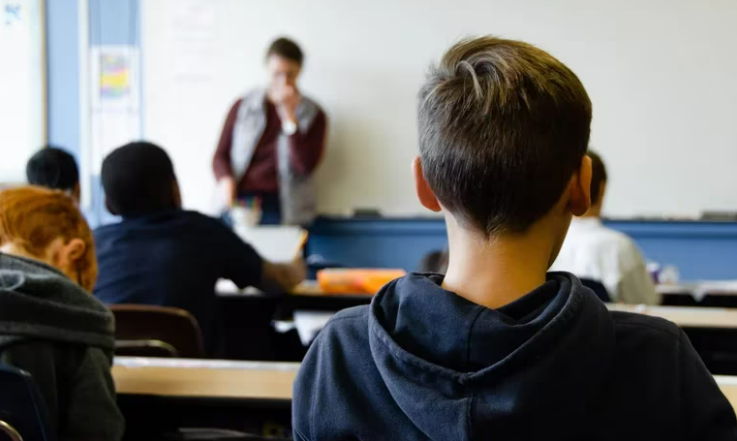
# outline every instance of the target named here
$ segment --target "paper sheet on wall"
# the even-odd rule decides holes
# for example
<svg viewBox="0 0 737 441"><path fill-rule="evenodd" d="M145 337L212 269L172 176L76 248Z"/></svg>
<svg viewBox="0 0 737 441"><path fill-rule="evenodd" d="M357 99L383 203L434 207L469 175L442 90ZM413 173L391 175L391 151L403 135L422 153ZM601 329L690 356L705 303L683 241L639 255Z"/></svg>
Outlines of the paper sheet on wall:
<svg viewBox="0 0 737 441"><path fill-rule="evenodd" d="M212 65L216 48L214 44L217 30L214 6L209 2L202 2L198 0L184 0L177 2L176 8L171 9L165 21L164 36L175 61L170 67L168 74L172 76L172 84L208 82L212 81L213 77Z"/></svg>
<svg viewBox="0 0 737 441"><path fill-rule="evenodd" d="M92 47L90 54L90 92L91 104L90 127L90 156L93 175L99 175L102 161L106 155L119 146L141 137L141 127L139 87L139 50L131 45L102 45Z"/></svg>

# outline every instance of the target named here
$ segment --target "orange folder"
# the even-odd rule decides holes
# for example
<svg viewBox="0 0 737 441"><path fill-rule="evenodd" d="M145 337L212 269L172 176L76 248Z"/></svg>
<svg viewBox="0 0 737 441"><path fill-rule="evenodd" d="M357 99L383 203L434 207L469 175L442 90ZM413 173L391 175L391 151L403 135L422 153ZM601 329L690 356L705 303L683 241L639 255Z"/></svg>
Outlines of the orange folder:
<svg viewBox="0 0 737 441"><path fill-rule="evenodd" d="M317 272L317 280L321 291L326 294L367 294L372 295L376 293L387 283L406 274L405 270L397 269L324 269Z"/></svg>

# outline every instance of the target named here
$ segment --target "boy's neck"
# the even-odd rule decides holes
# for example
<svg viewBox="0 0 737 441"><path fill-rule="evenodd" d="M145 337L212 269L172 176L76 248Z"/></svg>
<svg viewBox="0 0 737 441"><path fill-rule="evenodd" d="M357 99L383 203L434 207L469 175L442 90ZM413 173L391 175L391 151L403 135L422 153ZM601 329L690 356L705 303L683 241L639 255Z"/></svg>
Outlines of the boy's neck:
<svg viewBox="0 0 737 441"><path fill-rule="evenodd" d="M452 219L448 219L449 259L448 267L442 287L472 302L493 309L501 307L518 299L545 283L547 270L550 264L550 257L555 244L534 228L524 234L512 235L503 235L490 239L476 232L461 227Z"/></svg>

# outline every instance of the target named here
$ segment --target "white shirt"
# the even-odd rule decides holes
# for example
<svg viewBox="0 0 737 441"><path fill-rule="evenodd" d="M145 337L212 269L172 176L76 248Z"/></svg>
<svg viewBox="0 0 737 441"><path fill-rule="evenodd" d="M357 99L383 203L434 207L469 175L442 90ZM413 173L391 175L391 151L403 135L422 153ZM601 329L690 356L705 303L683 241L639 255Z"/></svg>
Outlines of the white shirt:
<svg viewBox="0 0 737 441"><path fill-rule="evenodd" d="M599 218L574 218L560 253L552 266L550 271L567 271L581 278L586 278L602 283L607 290L612 301L621 303L657 305L660 301L660 296L655 290L652 279L646 268L646 262L633 240L624 234L604 226Z"/></svg>

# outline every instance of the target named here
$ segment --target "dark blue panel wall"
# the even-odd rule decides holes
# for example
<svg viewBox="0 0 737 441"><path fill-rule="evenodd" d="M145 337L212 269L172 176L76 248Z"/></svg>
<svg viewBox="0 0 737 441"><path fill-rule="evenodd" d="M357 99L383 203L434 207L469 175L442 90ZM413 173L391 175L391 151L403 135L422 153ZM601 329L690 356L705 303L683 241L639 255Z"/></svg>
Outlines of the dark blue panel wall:
<svg viewBox="0 0 737 441"><path fill-rule="evenodd" d="M440 219L382 219L362 220L342 218L320 218L311 230L308 253L322 255L326 260L354 267L396 267L412 270L416 270L422 256L431 251L443 249L447 246L445 223ZM737 223L679 222L608 221L607 225L632 236L649 260L677 266L683 280L712 279L737 279Z"/></svg>

